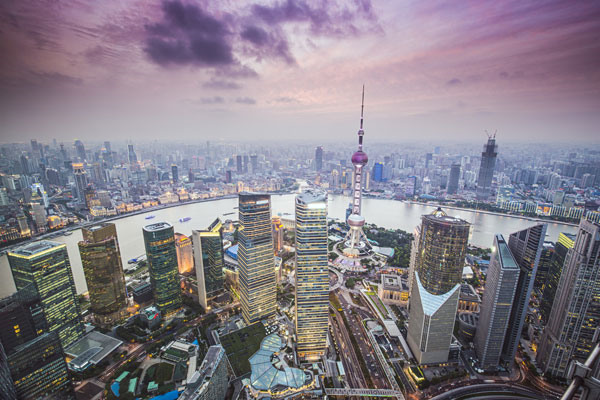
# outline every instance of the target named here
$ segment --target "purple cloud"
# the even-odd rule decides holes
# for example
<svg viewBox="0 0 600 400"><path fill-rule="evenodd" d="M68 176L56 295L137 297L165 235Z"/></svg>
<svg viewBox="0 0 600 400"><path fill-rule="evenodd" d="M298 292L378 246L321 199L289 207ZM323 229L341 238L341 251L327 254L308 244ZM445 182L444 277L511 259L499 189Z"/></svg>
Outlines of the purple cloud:
<svg viewBox="0 0 600 400"><path fill-rule="evenodd" d="M256 100L250 97L239 97L235 99L235 102L241 104L245 104L252 105L256 104Z"/></svg>
<svg viewBox="0 0 600 400"><path fill-rule="evenodd" d="M219 90L223 89L228 90L233 90L240 89L242 86L236 82L216 79L212 77L212 79L208 81L203 83L202 87L209 89L215 89Z"/></svg>
<svg viewBox="0 0 600 400"><path fill-rule="evenodd" d="M461 80L457 78L454 78L450 80L445 83L449 86L454 86L459 85L463 82Z"/></svg>
<svg viewBox="0 0 600 400"><path fill-rule="evenodd" d="M175 0L164 2L162 8L164 14L161 22L147 26L147 30L150 35L146 42L145 51L152 60L160 65L179 64L194 64L202 66L210 66L229 65L235 63L230 38L230 32L225 22L217 19L205 13L200 7Z"/></svg>

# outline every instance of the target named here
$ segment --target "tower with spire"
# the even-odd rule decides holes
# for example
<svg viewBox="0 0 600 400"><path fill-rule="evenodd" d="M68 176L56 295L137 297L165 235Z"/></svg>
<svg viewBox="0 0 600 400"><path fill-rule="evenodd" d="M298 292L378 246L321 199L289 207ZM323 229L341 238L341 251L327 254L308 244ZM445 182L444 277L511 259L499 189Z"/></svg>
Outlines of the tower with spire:
<svg viewBox="0 0 600 400"><path fill-rule="evenodd" d="M363 249L368 246L368 242L362 228L365 223L365 219L361 214L362 186L362 181L363 171L368 162L368 156L363 150L363 138L364 134L363 125L364 103L364 86L363 84L362 95L361 108L360 127L358 131L358 150L352 156L351 160L354 167L353 192L352 205L352 211L347 220L350 229L347 235L345 244L344 255L351 257L358 257Z"/></svg>

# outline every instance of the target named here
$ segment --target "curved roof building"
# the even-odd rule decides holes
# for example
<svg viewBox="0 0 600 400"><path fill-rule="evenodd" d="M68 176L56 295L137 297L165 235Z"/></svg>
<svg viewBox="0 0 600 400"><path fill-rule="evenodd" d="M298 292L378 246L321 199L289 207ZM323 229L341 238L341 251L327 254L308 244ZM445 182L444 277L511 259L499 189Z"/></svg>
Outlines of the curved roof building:
<svg viewBox="0 0 600 400"><path fill-rule="evenodd" d="M272 334L265 337L262 341L259 349L249 360L251 367L250 385L257 391L280 392L290 389L301 389L309 383L312 379L301 369L289 367L285 361L279 357L279 353L285 346L280 337L276 334Z"/></svg>

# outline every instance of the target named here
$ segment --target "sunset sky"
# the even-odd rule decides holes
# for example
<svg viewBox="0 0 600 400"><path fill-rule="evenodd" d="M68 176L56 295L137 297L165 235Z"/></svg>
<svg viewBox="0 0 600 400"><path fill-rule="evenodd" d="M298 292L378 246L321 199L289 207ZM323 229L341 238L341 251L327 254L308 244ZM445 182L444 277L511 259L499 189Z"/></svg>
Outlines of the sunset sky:
<svg viewBox="0 0 600 400"><path fill-rule="evenodd" d="M368 0L243 2L239 1L64 1L2 0L0 7L0 141L51 140L161 139L176 140L269 140L352 141L358 125L361 86L366 84L365 129L368 140L397 142L423 140L483 141L485 129L498 131L499 141L546 142L550 141L597 142L600 134L600 1L372 1Z"/></svg>

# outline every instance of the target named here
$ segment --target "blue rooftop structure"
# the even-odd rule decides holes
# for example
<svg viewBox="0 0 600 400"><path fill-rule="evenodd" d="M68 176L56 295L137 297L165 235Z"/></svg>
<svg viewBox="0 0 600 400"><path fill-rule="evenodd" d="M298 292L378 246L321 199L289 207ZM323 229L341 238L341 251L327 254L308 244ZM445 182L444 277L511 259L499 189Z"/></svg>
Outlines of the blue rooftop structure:
<svg viewBox="0 0 600 400"><path fill-rule="evenodd" d="M230 257L236 260L238 259L238 257L237 255L239 246L237 244L230 247L226 250L226 254Z"/></svg>

